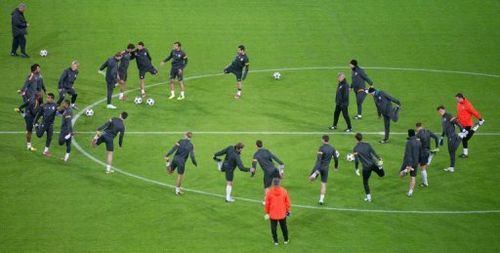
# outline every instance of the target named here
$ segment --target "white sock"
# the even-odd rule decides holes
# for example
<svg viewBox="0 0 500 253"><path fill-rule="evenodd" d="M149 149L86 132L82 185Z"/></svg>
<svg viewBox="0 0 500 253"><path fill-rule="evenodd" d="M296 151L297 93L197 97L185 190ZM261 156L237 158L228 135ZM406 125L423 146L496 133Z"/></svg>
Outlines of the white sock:
<svg viewBox="0 0 500 253"><path fill-rule="evenodd" d="M64 160L65 162L68 161L70 154L71 153L66 153L64 157Z"/></svg>
<svg viewBox="0 0 500 253"><path fill-rule="evenodd" d="M241 96L241 90L237 90L237 96Z"/></svg>
<svg viewBox="0 0 500 253"><path fill-rule="evenodd" d="M29 150L32 146L31 142L27 142L27 147Z"/></svg>
<svg viewBox="0 0 500 253"><path fill-rule="evenodd" d="M320 197L319 202L324 202L324 199L325 195L324 194L320 194Z"/></svg>
<svg viewBox="0 0 500 253"><path fill-rule="evenodd" d="M413 192L413 189L409 189L408 195L409 194L410 196Z"/></svg>
<svg viewBox="0 0 500 253"><path fill-rule="evenodd" d="M145 94L145 90L141 89L141 94Z"/></svg>
<svg viewBox="0 0 500 253"><path fill-rule="evenodd" d="M119 94L119 98L122 98L124 94L125 93L121 92Z"/></svg>
<svg viewBox="0 0 500 253"><path fill-rule="evenodd" d="M181 187L176 187L175 189L176 193L179 193L181 191L180 188Z"/></svg>
<svg viewBox="0 0 500 253"><path fill-rule="evenodd" d="M428 164L426 165L430 166L434 155L432 154L431 154L428 159Z"/></svg>
<svg viewBox="0 0 500 253"><path fill-rule="evenodd" d="M427 171L426 170L422 170L421 172L423 183L426 185L428 185L427 175Z"/></svg>
<svg viewBox="0 0 500 253"><path fill-rule="evenodd" d="M47 147L44 148L44 153L47 153L49 150L49 148Z"/></svg>
<svg viewBox="0 0 500 253"><path fill-rule="evenodd" d="M231 195L232 187L231 185L227 185L226 188L226 200L230 200L231 199Z"/></svg>
<svg viewBox="0 0 500 253"><path fill-rule="evenodd" d="M368 200L371 200L371 194L367 194L366 197Z"/></svg>
<svg viewBox="0 0 500 253"><path fill-rule="evenodd" d="M171 96L175 96L175 91L173 90L170 91L171 95Z"/></svg>
<svg viewBox="0 0 500 253"><path fill-rule="evenodd" d="M111 165L106 165L106 169L107 171L111 171Z"/></svg>
<svg viewBox="0 0 500 253"><path fill-rule="evenodd" d="M468 148L464 148L463 151L464 155L468 155Z"/></svg>
<svg viewBox="0 0 500 253"><path fill-rule="evenodd" d="M184 97L185 94L184 91L181 91L180 94L181 97Z"/></svg>

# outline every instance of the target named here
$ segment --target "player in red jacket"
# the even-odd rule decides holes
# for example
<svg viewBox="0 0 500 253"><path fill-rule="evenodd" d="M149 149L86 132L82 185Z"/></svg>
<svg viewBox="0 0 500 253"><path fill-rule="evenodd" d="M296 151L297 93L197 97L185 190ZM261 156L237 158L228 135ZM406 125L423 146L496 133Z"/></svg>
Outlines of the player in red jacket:
<svg viewBox="0 0 500 253"><path fill-rule="evenodd" d="M457 93L455 97L456 97L457 101L457 119L460 124L467 132L466 137L462 139L463 149L463 154L460 155L461 158L468 158L468 142L476 131L477 131L479 127L483 125L485 121L482 118L480 114L473 106L468 99L466 99L462 93ZM474 124L472 117L474 117L479 120L477 124Z"/></svg>
<svg viewBox="0 0 500 253"><path fill-rule="evenodd" d="M270 189L266 194L265 203L265 219L270 219L271 225L271 229L273 240L275 245L278 245L277 230L277 224L279 223L283 234L284 240L284 244L288 244L288 231L286 222L286 218L291 215L290 214L291 203L287 192L284 188L280 187L280 178L273 178L273 185Z"/></svg>

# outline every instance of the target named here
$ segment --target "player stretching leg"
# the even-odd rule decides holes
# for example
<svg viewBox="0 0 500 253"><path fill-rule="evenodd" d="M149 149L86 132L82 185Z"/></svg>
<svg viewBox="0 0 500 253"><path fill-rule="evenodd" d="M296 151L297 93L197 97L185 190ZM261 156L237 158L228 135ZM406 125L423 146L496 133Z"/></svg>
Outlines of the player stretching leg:
<svg viewBox="0 0 500 253"><path fill-rule="evenodd" d="M395 122L399 121L399 112L401 104L399 100L391 96L385 92L372 87L368 89L368 93L374 97L374 101L377 108L379 118L383 116L384 124L384 132L385 132L383 140L378 142L382 144L386 144L389 143L390 125L391 120ZM393 109L392 103L397 104Z"/></svg>
<svg viewBox="0 0 500 253"><path fill-rule="evenodd" d="M180 42L175 42L173 45L173 49L170 53L168 57L165 58L161 63L162 66L167 62L172 59L172 65L170 73L170 95L169 99L173 99L175 96L175 88L174 84L176 77L178 81L180 86L180 95L176 100L183 100L185 97L185 88L183 78L184 69L188 62L187 56L184 51L182 51Z"/></svg>
<svg viewBox="0 0 500 253"><path fill-rule="evenodd" d="M263 171L264 199L272 184L273 178L281 178L284 174L284 167L285 167L284 163L267 149L263 148L263 143L260 139L256 141L257 150L254 155L252 165L251 171L253 171L252 176L255 172L257 163L258 162ZM273 160L274 161L279 164L279 169L275 167Z"/></svg>
<svg viewBox="0 0 500 253"><path fill-rule="evenodd" d="M362 105L367 95L366 90L366 82L373 88L373 83L362 68L358 66L358 61L354 59L350 61L349 67L350 67L352 71L352 79L351 88L355 94L357 106L357 115L353 117L356 121L362 119Z"/></svg>
<svg viewBox="0 0 500 253"><path fill-rule="evenodd" d="M330 163L332 158L334 159L335 163L334 167L336 172L338 169L338 158L339 154L333 146L329 144L329 135L322 135L322 144L319 149L317 153L317 158L316 163L310 174L309 179L312 183L318 176L322 176L321 177L320 198L318 204L323 206L324 202L324 198L326 193L329 168Z"/></svg>
<svg viewBox="0 0 500 253"><path fill-rule="evenodd" d="M421 154L419 162L421 171L422 180L421 187L426 187L429 185L428 182L427 170L430 164L435 153L439 152L439 137L432 132L424 128L422 123L418 122L416 125L416 137L420 140L421 144ZM435 140L435 149L431 150L431 138Z"/></svg>
<svg viewBox="0 0 500 253"><path fill-rule="evenodd" d="M41 105L35 118L35 126L36 134L40 139L46 132L46 141L45 148L43 152L43 156L50 157L51 155L49 148L52 140L53 132L53 126L57 110L57 105L54 101L54 97L55 97L53 93L47 93L47 102ZM43 117L42 123L38 125L38 122L41 117Z"/></svg>
<svg viewBox="0 0 500 253"><path fill-rule="evenodd" d="M443 170L449 172L454 172L455 167L456 151L460 144L461 139L465 137L468 134L466 130L458 135L455 131L455 124L460 128L462 128L458 122L456 118L454 118L451 114L447 113L445 107L441 105L437 107L438 114L442 117L442 127L443 131L439 141L440 146L444 144L444 137L447 137L448 145L448 151L450 158L450 166Z"/></svg>
<svg viewBox="0 0 500 253"><path fill-rule="evenodd" d="M455 96L457 100L457 120L460 124L468 133L465 138L462 139L463 153L459 156L462 158L468 158L468 142L472 137L479 127L484 124L484 120L481 116L479 112L475 109L468 99L466 99L462 93L459 93ZM472 116L479 120L477 124L473 126Z"/></svg>
<svg viewBox="0 0 500 253"><path fill-rule="evenodd" d="M406 176L409 172L410 176L409 190L407 194L408 197L412 197L416 181L416 177L418 165L421 155L421 150L422 146L420 142L415 135L415 129L408 129L408 139L406 143L403 161L400 171L400 178Z"/></svg>
<svg viewBox="0 0 500 253"><path fill-rule="evenodd" d="M122 56L118 69L118 79L120 86L119 100L125 100L126 98L124 94L126 87L126 83L128 75L128 71L129 63L132 58L132 52L133 52L135 48L134 44L129 43L126 50L122 52Z"/></svg>
<svg viewBox="0 0 500 253"><path fill-rule="evenodd" d="M237 54L233 62L224 69L224 73L227 74L232 73L236 76L236 80L237 92L234 98L238 100L241 96L242 88L242 81L246 79L247 74L249 70L249 59L246 53L246 50L244 45L240 45L237 50Z"/></svg>
<svg viewBox="0 0 500 253"><path fill-rule="evenodd" d="M107 108L110 109L116 109L116 106L112 105L111 101L112 99L113 90L115 87L118 81L118 66L120 59L121 61L122 56L121 52L117 52L113 57L108 58L106 62L103 63L99 69L98 73L102 73L104 69L106 69L105 80L106 80L107 88Z"/></svg>
<svg viewBox="0 0 500 253"><path fill-rule="evenodd" d="M107 152L107 158L106 173L108 174L114 172L112 166L114 147L113 142L115 137L119 134L119 147L122 147L123 140L125 129L124 121L128 116L128 112L122 112L119 117L114 117L97 129L96 135L92 141L92 145L94 148L100 144L105 143Z"/></svg>
<svg viewBox="0 0 500 253"><path fill-rule="evenodd" d="M197 164L194 153L194 147L191 142L192 136L192 132L186 132L184 137L184 139L178 141L165 156L167 174L172 174L177 168L177 174L176 183L175 194L179 196L183 194L181 187L184 174L185 170L185 164L189 155L193 164L193 165L197 167ZM169 156L175 153L172 161L170 161Z"/></svg>
<svg viewBox="0 0 500 253"><path fill-rule="evenodd" d="M61 103L65 98L65 94L67 94L71 95L71 106L73 109L77 109L75 103L78 95L74 88L74 83L76 80L78 73L78 68L79 64L77 60L72 61L72 62L70 67L64 70L60 77L58 84L59 98L57 102L58 105L62 104Z"/></svg>
<svg viewBox="0 0 500 253"><path fill-rule="evenodd" d="M132 59L136 59L137 66L139 71L140 87L141 96L144 97L146 96L145 89L145 83L144 78L145 80L145 74L148 72L154 75L158 75L158 70L152 65L151 60L152 60L148 50L144 47L144 43L141 41L137 43L137 48L134 52L131 58Z"/></svg>
<svg viewBox="0 0 500 253"><path fill-rule="evenodd" d="M369 179L373 170L379 177L384 177L385 173L382 166L384 161L380 158L370 144L362 142L363 137L361 133L356 133L355 138L357 141L357 145L353 149L353 154L355 157L355 167L357 171L360 161L363 168L362 172L363 178L363 183L366 196L364 200L368 202L372 202L371 192L369 186Z"/></svg>
<svg viewBox="0 0 500 253"><path fill-rule="evenodd" d="M229 203L236 201L232 197L231 193L233 184L234 175L234 171L237 166L240 171L249 172L250 168L245 167L242 162L240 156L245 144L240 143L237 143L237 144L233 146L229 146L222 150L214 154L213 159L218 162L220 161L219 156L225 155L224 160L220 169L221 172L225 172L226 184L226 196L225 201ZM251 170L254 174L255 169Z"/></svg>
<svg viewBox="0 0 500 253"><path fill-rule="evenodd" d="M58 110L61 114L62 118L60 135L59 136L59 145L66 145L66 152L63 158L60 159L64 161L65 162L67 162L69 158L71 151L71 147L72 137L74 133L73 131L72 124L72 109L70 105L70 101L66 99L63 102Z"/></svg>

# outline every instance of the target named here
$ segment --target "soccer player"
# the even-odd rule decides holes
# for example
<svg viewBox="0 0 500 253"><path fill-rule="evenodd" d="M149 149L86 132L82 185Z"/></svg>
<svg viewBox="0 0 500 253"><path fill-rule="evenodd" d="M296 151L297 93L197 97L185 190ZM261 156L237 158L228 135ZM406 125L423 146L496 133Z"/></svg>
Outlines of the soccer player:
<svg viewBox="0 0 500 253"><path fill-rule="evenodd" d="M122 57L119 64L118 71L118 79L120 86L119 100L125 100L126 98L124 95L127 78L129 63L132 58L132 54L135 48L135 44L129 43L127 47L127 49L122 52Z"/></svg>
<svg viewBox="0 0 500 253"><path fill-rule="evenodd" d="M399 110L401 105L400 101L383 91L370 87L367 92L374 97L374 101L377 108L379 118L383 116L384 122L384 128L385 134L383 140L379 141L379 143L384 144L389 143L390 125L391 120L395 122L399 121ZM393 109L392 103L397 104Z"/></svg>
<svg viewBox="0 0 500 253"><path fill-rule="evenodd" d="M357 115L353 118L357 120L362 119L362 104L365 99L366 95L366 82L373 88L373 83L362 68L358 66L358 60L352 59L349 64L352 71L352 77L351 90L352 88L356 97L357 109Z"/></svg>
<svg viewBox="0 0 500 253"><path fill-rule="evenodd" d="M41 68L39 64L33 64L30 69L32 69L30 73L27 77L22 88L17 92L22 96L23 104L17 108L13 109L17 112L23 113L22 109L28 105L27 101L33 98L35 94L43 92L46 93L46 89L43 82L43 78L41 74ZM42 98L40 93L39 95L40 103L42 103Z"/></svg>
<svg viewBox="0 0 500 253"><path fill-rule="evenodd" d="M257 150L254 154L252 164L251 172L255 173L256 167L258 162L264 173L263 174L264 196L265 196L272 184L273 178L280 178L284 173L284 169L285 165L282 161L268 150L263 147L263 143L260 139L256 141ZM279 169L275 167L273 160L279 164Z"/></svg>
<svg viewBox="0 0 500 253"><path fill-rule="evenodd" d="M112 165L114 146L113 142L115 137L119 134L119 147L122 147L125 130L124 120L128 117L128 112L122 112L119 117L114 117L97 129L96 134L92 140L92 145L94 148L103 143L107 144L106 145L107 155L107 160L106 173L108 174L114 172Z"/></svg>
<svg viewBox="0 0 500 253"><path fill-rule="evenodd" d="M338 153L334 147L329 142L329 135L322 135L322 144L319 149L317 153L317 158L316 163L310 174L309 179L312 183L320 174L321 178L321 183L320 192L319 205L323 205L326 192L327 188L327 184L329 168L330 162L333 157L335 163L334 167L336 172L338 169Z"/></svg>
<svg viewBox="0 0 500 253"><path fill-rule="evenodd" d="M60 77L58 84L59 98L57 102L58 105L62 104L61 103L65 98L65 94L70 94L71 96L71 108L76 109L75 103L78 95L75 90L74 87L74 83L76 80L77 76L79 72L78 70L79 62L75 60L72 62L70 67L64 70Z"/></svg>
<svg viewBox="0 0 500 253"><path fill-rule="evenodd" d="M169 99L173 99L175 96L175 88L174 84L176 77L180 86L180 95L176 100L183 100L185 97L185 88L183 78L184 69L188 62L188 58L184 51L182 50L180 41L173 44L173 49L170 53L160 64L163 65L170 60L172 65L170 73L170 95Z"/></svg>
<svg viewBox="0 0 500 253"><path fill-rule="evenodd" d="M226 184L226 196L225 201L229 203L235 201L231 195L233 183L234 175L234 171L237 166L241 172L249 172L250 168L245 167L242 162L240 156L242 151L244 147L244 143L238 143L233 146L229 146L218 152L214 154L213 159L218 162L220 161L219 156L225 155L224 160L220 169L221 172L225 172ZM251 172L255 172L255 168L254 170Z"/></svg>
<svg viewBox="0 0 500 253"><path fill-rule="evenodd" d="M351 123L349 116L348 110L349 102L349 86L345 78L345 73L338 73L338 81L339 81L336 94L336 100L335 98L336 105L334 113L333 125L329 129L333 130L337 129L337 125L339 118L340 112L342 112L344 119L347 124L347 129L343 130L346 132L352 132L352 128Z"/></svg>
<svg viewBox="0 0 500 253"><path fill-rule="evenodd" d="M406 143L404 154L403 163L400 169L400 178L406 176L409 172L410 176L409 190L407 194L408 197L412 197L416 181L417 170L420 158L421 158L421 150L422 146L420 141L415 135L415 129L408 129L408 139Z"/></svg>
<svg viewBox="0 0 500 253"><path fill-rule="evenodd" d="M152 65L151 61L151 57L148 50L144 47L144 43L141 41L137 43L137 48L132 56L133 59L136 59L137 66L139 71L140 87L141 96L145 98L146 95L144 87L145 83L144 78L145 80L145 74L148 72L154 75L158 75L158 70Z"/></svg>
<svg viewBox="0 0 500 253"><path fill-rule="evenodd" d="M45 148L42 154L47 157L51 156L49 149L52 140L53 132L53 127L55 118L57 111L57 105L54 101L54 97L55 97L53 93L47 93L47 100L42 106L41 104L34 121L35 123L36 136L40 138L46 133L46 141ZM43 121L39 125L38 122L41 117L43 117Z"/></svg>
<svg viewBox="0 0 500 253"><path fill-rule="evenodd" d="M434 154L439 151L439 137L432 132L424 128L422 123L418 122L416 125L416 137L420 140L421 144L421 151L420 162L419 160L420 165L422 180L421 187L428 187L428 182L427 169L431 162ZM431 138L435 140L435 149L431 150Z"/></svg>
<svg viewBox="0 0 500 253"><path fill-rule="evenodd" d="M238 100L241 96L242 88L242 81L246 79L247 74L249 70L249 59L246 53L246 50L244 45L239 45L237 50L237 54L235 58L232 63L227 66L224 70L224 73L227 74L232 73L236 76L236 80L237 92L234 98Z"/></svg>
<svg viewBox="0 0 500 253"><path fill-rule="evenodd" d="M466 137L462 139L463 153L458 157L464 158L468 158L468 142L472 137L479 127L483 125L485 121L482 119L481 115L473 106L468 99L466 99L462 93L457 93L455 97L457 101L457 120L460 124L468 133ZM479 120L477 124L473 126L472 116Z"/></svg>
<svg viewBox="0 0 500 253"><path fill-rule="evenodd" d="M369 179L373 171L380 177L384 177L385 173L383 169L383 162L381 158L377 154L370 144L363 142L363 136L361 133L357 133L355 136L357 143L353 150L353 154L355 158L355 169L358 170L359 164L361 162L363 170L362 171L364 189L366 194L364 200L368 202L372 202L371 192L369 186Z"/></svg>
<svg viewBox="0 0 500 253"><path fill-rule="evenodd" d="M25 102L24 106L26 109L24 113L24 117L26 128L26 135L27 149L30 151L36 151L36 148L33 147L31 142L34 123L34 121L39 109L41 99L39 98L40 94L41 93L34 93L36 94Z"/></svg>
<svg viewBox="0 0 500 253"><path fill-rule="evenodd" d="M59 145L64 145L65 143L66 148L66 152L63 158L60 159L67 163L71 152L71 147L72 137L74 134L72 126L72 109L70 105L71 104L69 100L65 99L62 103L58 109L58 110L61 114L62 118L61 124L61 128L58 141Z"/></svg>
<svg viewBox="0 0 500 253"><path fill-rule="evenodd" d="M166 165L166 169L168 174L172 174L177 168L177 176L176 183L175 194L179 196L183 194L181 190L181 186L185 170L185 164L189 155L193 164L193 165L197 167L197 162L194 153L194 147L191 141L192 137L192 132L186 132L184 138L184 139L178 141L165 156ZM169 156L175 153L172 162L170 162Z"/></svg>
<svg viewBox="0 0 500 253"><path fill-rule="evenodd" d="M289 243L287 223L285 219L291 215L291 202L287 192L283 187L280 187L280 179L275 177L272 181L273 187L266 193L265 202L265 218L270 219L272 236L274 245L278 245L277 228L277 224L279 223L282 231L285 245Z"/></svg>
<svg viewBox="0 0 500 253"><path fill-rule="evenodd" d="M22 3L11 13L12 33L13 39L11 52L11 56L18 56L17 51L18 47L22 48L21 49L21 57L25 58L29 58L29 55L27 54L25 49L26 45L26 40L25 36L27 33L27 29L29 25L24 16L24 13L26 9L26 4Z"/></svg>
<svg viewBox="0 0 500 253"><path fill-rule="evenodd" d="M116 109L116 106L112 105L111 101L112 99L113 90L115 87L118 81L118 66L120 59L121 61L122 56L121 52L117 52L114 56L107 59L107 61L102 64L98 72L101 73L105 68L106 70L105 78L107 85L107 108L110 109Z"/></svg>
<svg viewBox="0 0 500 253"><path fill-rule="evenodd" d="M459 124L458 120L449 113L447 113L445 107L441 105L437 107L438 114L442 117L442 134L440 138L439 144L442 145L444 144L444 137L447 137L448 147L448 151L450 158L450 166L443 171L450 172L454 172L455 167L456 151L460 144L461 139L467 135L467 131L457 134L455 131L455 124L462 130L462 126Z"/></svg>

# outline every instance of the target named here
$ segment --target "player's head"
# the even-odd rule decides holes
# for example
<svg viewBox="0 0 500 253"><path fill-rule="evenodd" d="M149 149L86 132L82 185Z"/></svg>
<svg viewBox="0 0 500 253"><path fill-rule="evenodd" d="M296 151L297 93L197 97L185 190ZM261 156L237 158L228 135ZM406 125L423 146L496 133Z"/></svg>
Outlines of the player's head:
<svg viewBox="0 0 500 253"><path fill-rule="evenodd" d="M24 12L26 9L26 4L22 3L20 3L17 8L19 11L24 13Z"/></svg>
<svg viewBox="0 0 500 253"><path fill-rule="evenodd" d="M362 134L358 132L358 133L355 134L355 139L359 142L361 142L363 139L363 135Z"/></svg>
<svg viewBox="0 0 500 253"><path fill-rule="evenodd" d="M358 66L358 63L356 59L353 59L351 60L349 65L351 69L352 69Z"/></svg>
<svg viewBox="0 0 500 253"><path fill-rule="evenodd" d="M413 129L408 129L408 137L412 137L415 136L415 130Z"/></svg>
<svg viewBox="0 0 500 253"><path fill-rule="evenodd" d="M137 48L140 50L144 48L144 43L141 41L140 40L137 44Z"/></svg>
<svg viewBox="0 0 500 253"><path fill-rule="evenodd" d="M244 144L240 142L238 143L234 146L236 150L236 151L240 152L244 147Z"/></svg>
<svg viewBox="0 0 500 253"><path fill-rule="evenodd" d="M441 116L445 114L446 112L446 110L444 106L442 105L441 105L436 108L438 109L436 109Z"/></svg>
<svg viewBox="0 0 500 253"><path fill-rule="evenodd" d="M38 64L33 64L31 67L31 72L36 73L40 72L40 65Z"/></svg>
<svg viewBox="0 0 500 253"><path fill-rule="evenodd" d="M173 44L173 48L176 50L180 50L182 45L181 44L181 43L177 41L178 42L174 42Z"/></svg>
<svg viewBox="0 0 500 253"><path fill-rule="evenodd" d="M122 57L122 56L121 52L116 52L118 53L115 53L114 57L116 60L120 60Z"/></svg>
<svg viewBox="0 0 500 253"><path fill-rule="evenodd" d="M193 134L191 134L193 133L189 131L185 133L185 138L190 139L191 139Z"/></svg>
<svg viewBox="0 0 500 253"><path fill-rule="evenodd" d="M341 82L345 80L345 74L343 72L339 72L341 73L338 73L337 78L339 82Z"/></svg>
<svg viewBox="0 0 500 253"><path fill-rule="evenodd" d="M245 53L246 48L245 47L244 45L239 45L237 50L239 54L240 53Z"/></svg>
<svg viewBox="0 0 500 253"><path fill-rule="evenodd" d="M457 101L458 102L462 102L465 98L463 94L461 93L457 93L455 96L455 97Z"/></svg>
<svg viewBox="0 0 500 253"><path fill-rule="evenodd" d="M375 92L377 91L375 88L371 87L368 89L368 93L373 96L374 94L375 96Z"/></svg>
<svg viewBox="0 0 500 253"><path fill-rule="evenodd" d="M127 119L128 115L128 113L124 111L125 112L121 112L120 114L120 118L124 120Z"/></svg>
<svg viewBox="0 0 500 253"><path fill-rule="evenodd" d="M63 108L69 108L70 104L70 100L69 99L65 99L62 103Z"/></svg>
<svg viewBox="0 0 500 253"><path fill-rule="evenodd" d="M79 63L77 60L73 60L71 63L71 69L74 71L78 69Z"/></svg>
<svg viewBox="0 0 500 253"><path fill-rule="evenodd" d="M276 177L274 178L273 179L273 186L277 187L280 186L280 182L281 182L280 178Z"/></svg>
<svg viewBox="0 0 500 253"><path fill-rule="evenodd" d="M328 143L329 141L329 136L328 135L324 135L322 136L322 140L324 143Z"/></svg>
<svg viewBox="0 0 500 253"><path fill-rule="evenodd" d="M56 96L52 93L48 93L47 96L47 102L53 102L55 97Z"/></svg>
<svg viewBox="0 0 500 253"><path fill-rule="evenodd" d="M417 130L419 130L423 128L423 124L421 122L417 122L416 125L415 124Z"/></svg>
<svg viewBox="0 0 500 253"><path fill-rule="evenodd" d="M260 140L258 140L256 141L256 145L258 148L262 148L263 146L263 142Z"/></svg>
<svg viewBox="0 0 500 253"><path fill-rule="evenodd" d="M131 43L130 42L127 46L127 51L130 52L134 50L135 49L135 45Z"/></svg>

